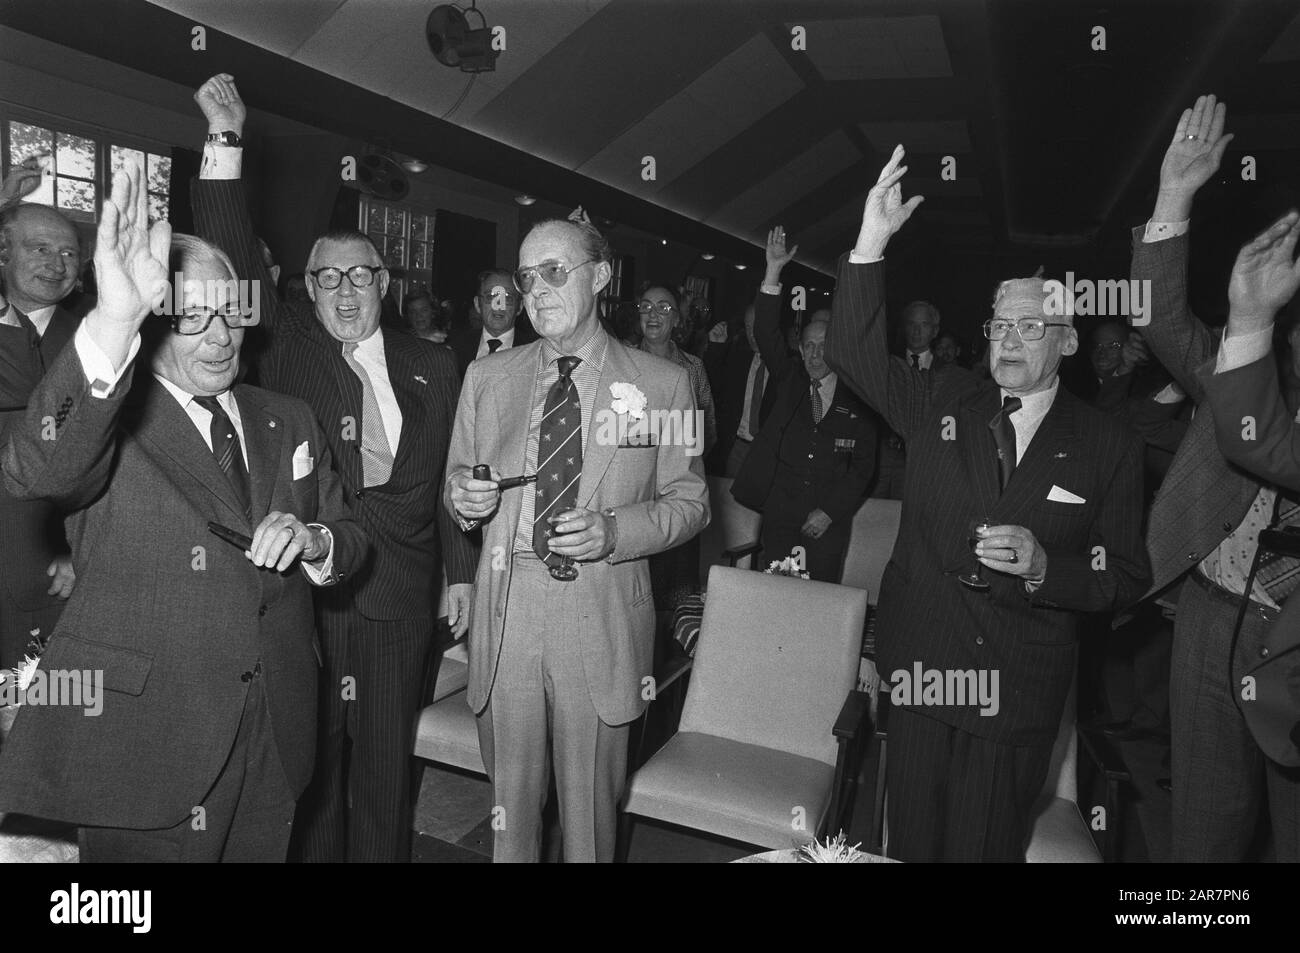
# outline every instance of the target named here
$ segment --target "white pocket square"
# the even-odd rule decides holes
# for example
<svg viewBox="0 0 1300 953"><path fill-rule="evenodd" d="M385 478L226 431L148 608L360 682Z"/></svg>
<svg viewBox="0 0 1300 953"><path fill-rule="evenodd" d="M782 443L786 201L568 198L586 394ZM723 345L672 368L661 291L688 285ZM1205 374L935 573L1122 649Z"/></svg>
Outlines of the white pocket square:
<svg viewBox="0 0 1300 953"><path fill-rule="evenodd" d="M296 448L292 460L293 479L298 480L312 473L315 467L315 460L310 454L308 442L304 441Z"/></svg>
<svg viewBox="0 0 1300 953"><path fill-rule="evenodd" d="M1056 485L1053 485L1047 497L1049 501L1061 502L1075 504L1082 504L1087 503L1085 499L1075 494Z"/></svg>

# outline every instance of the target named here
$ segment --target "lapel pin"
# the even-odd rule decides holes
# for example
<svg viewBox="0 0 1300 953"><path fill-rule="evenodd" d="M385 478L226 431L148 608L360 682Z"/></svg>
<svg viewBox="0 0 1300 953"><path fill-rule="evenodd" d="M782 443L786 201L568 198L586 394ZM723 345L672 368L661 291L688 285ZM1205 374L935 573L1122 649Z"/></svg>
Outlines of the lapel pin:
<svg viewBox="0 0 1300 953"><path fill-rule="evenodd" d="M1054 456L1055 459L1064 459L1068 457L1068 453L1064 451L1059 451Z"/></svg>
<svg viewBox="0 0 1300 953"><path fill-rule="evenodd" d="M425 377L419 375L415 375L414 379L422 384L427 385L427 381Z"/></svg>
<svg viewBox="0 0 1300 953"><path fill-rule="evenodd" d="M273 429L275 428L276 424L274 420L270 420L269 422L268 420L268 426Z"/></svg>

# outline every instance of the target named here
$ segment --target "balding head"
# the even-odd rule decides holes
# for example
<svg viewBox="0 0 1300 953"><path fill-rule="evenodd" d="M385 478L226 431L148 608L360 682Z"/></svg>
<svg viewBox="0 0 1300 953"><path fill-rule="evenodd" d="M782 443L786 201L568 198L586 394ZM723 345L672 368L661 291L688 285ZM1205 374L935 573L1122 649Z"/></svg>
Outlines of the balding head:
<svg viewBox="0 0 1300 953"><path fill-rule="evenodd" d="M25 203L0 213L0 272L3 276L8 300L25 313L58 304L71 293L78 279L82 257L79 238L75 227L57 211L45 206Z"/></svg>

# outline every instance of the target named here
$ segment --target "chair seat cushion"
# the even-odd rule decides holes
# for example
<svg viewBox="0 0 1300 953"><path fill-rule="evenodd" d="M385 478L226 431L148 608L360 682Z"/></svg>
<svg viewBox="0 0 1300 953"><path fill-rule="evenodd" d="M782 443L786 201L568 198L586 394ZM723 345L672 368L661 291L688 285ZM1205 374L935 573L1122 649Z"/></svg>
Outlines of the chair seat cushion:
<svg viewBox="0 0 1300 953"><path fill-rule="evenodd" d="M478 737L475 717L468 704L466 693L461 690L425 708L420 714L417 726L414 753L417 757L434 762L449 765L480 774L485 773Z"/></svg>
<svg viewBox="0 0 1300 953"><path fill-rule="evenodd" d="M1041 799L1037 804L1031 838L1026 851L1026 861L1030 863L1102 863L1102 858L1075 802L1059 797Z"/></svg>
<svg viewBox="0 0 1300 953"><path fill-rule="evenodd" d="M635 775L629 787L625 810L631 813L711 833L742 842L772 848L786 848L811 841L829 804L834 769L820 761L696 732L679 732Z"/></svg>

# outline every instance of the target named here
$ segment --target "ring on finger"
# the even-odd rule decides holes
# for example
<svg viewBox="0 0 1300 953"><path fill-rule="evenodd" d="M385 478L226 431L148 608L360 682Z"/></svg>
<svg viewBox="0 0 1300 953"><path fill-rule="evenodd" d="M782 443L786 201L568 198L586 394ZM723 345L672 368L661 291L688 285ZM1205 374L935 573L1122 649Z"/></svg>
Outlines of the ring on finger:
<svg viewBox="0 0 1300 953"><path fill-rule="evenodd" d="M1014 563L1018 563L1018 555L1017 551L1013 549L1010 556L1009 561L1014 564Z"/></svg>

